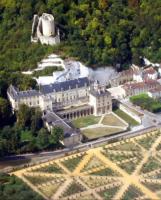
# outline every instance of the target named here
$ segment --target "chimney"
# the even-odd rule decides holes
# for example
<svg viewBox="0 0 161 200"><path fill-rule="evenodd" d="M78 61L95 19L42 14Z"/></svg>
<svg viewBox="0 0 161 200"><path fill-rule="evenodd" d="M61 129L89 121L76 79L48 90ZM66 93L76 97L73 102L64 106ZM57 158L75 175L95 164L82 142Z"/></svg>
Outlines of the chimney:
<svg viewBox="0 0 161 200"><path fill-rule="evenodd" d="M101 87L97 87L99 88L97 90L100 95L101 93Z"/></svg>

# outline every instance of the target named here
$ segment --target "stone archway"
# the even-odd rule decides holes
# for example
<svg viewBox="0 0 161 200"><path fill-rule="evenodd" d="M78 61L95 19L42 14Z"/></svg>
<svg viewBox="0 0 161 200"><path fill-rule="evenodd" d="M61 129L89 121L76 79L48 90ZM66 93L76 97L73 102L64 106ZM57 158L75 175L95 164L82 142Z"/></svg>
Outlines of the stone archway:
<svg viewBox="0 0 161 200"><path fill-rule="evenodd" d="M74 118L73 117L73 113L70 113L70 119Z"/></svg>

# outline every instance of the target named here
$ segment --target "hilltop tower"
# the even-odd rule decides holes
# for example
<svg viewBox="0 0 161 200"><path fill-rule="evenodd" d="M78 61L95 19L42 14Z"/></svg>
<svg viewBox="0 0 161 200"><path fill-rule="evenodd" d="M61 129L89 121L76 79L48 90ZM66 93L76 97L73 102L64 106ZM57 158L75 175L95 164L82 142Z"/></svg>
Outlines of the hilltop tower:
<svg viewBox="0 0 161 200"><path fill-rule="evenodd" d="M38 15L34 15L33 21L32 28L31 42L39 42L40 40L41 44L53 45L57 45L56 44L60 43L60 37L59 30L55 25L55 21L53 15L45 13L44 12L40 18Z"/></svg>

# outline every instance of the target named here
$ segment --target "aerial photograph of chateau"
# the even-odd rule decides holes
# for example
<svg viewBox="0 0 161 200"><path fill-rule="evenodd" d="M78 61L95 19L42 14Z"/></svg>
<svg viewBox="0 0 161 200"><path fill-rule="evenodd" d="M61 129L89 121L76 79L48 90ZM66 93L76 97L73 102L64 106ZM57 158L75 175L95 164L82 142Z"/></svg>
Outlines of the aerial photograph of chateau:
<svg viewBox="0 0 161 200"><path fill-rule="evenodd" d="M161 200L161 0L28 0L0 0L0 200Z"/></svg>

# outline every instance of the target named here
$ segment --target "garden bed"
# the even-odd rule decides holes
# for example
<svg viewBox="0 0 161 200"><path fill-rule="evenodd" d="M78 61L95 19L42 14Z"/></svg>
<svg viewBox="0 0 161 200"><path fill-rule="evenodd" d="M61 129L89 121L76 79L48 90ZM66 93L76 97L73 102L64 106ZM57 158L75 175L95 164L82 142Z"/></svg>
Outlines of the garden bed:
<svg viewBox="0 0 161 200"><path fill-rule="evenodd" d="M68 158L70 159L65 160L62 162L65 167L66 167L71 171L73 171L83 158L84 156L83 154L82 156L78 156L73 158Z"/></svg>

